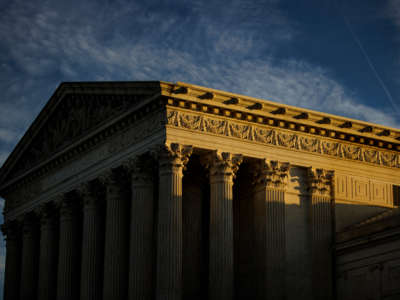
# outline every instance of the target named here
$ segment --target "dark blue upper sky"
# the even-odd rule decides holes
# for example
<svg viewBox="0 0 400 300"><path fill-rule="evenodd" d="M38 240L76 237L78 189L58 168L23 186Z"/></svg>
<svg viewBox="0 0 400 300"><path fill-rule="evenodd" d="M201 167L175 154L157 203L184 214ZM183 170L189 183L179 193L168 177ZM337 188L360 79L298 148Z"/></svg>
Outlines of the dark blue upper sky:
<svg viewBox="0 0 400 300"><path fill-rule="evenodd" d="M4 161L18 140L48 99L58 84L63 81L112 80L153 80L182 81L235 92L392 126L399 127L400 65L400 2L395 0L385 1L360 0L348 1L337 0L303 1L278 0L242 1L148 1L33 1L0 1L0 85L2 92L0 103L0 163Z"/></svg>
<svg viewBox="0 0 400 300"><path fill-rule="evenodd" d="M0 166L61 81L112 80L151 80L180 81L211 87L378 123L400 128L400 1L358 0L318 0L299 1L287 0L227 1L207 0L158 1L88 0L50 1L0 0Z"/></svg>
<svg viewBox="0 0 400 300"><path fill-rule="evenodd" d="M105 0L87 1L0 1L0 87L2 92L0 100L0 164L4 161L19 139L61 81L112 80L153 80L182 81L249 95L396 127L400 127L400 83L400 1L392 0L387 1L359 0L349 1L318 0L300 1L280 0L242 1L236 0L229 2L213 0L199 1L109 1Z"/></svg>

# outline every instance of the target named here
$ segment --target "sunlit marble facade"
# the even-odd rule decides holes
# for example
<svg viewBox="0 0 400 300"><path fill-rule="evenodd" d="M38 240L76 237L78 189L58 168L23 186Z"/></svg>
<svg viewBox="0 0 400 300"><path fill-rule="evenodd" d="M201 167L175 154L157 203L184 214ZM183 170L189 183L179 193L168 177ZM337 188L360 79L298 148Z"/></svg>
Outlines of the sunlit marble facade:
<svg viewBox="0 0 400 300"><path fill-rule="evenodd" d="M6 237L5 299L306 299L351 299L352 294L373 299L396 299L399 295L400 252L399 235L392 234L390 239L376 238L377 243L370 243L371 236L385 237L391 232L398 232L397 209L399 202L398 187L400 183L400 130L183 83L151 82L62 83L3 166L0 175L0 192L5 201L3 232Z"/></svg>

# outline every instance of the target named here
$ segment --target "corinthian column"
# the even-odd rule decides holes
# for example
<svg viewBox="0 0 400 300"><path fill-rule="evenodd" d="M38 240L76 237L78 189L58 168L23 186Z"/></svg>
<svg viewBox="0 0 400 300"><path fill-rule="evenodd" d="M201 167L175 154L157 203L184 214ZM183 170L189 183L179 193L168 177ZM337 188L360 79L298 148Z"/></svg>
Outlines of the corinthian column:
<svg viewBox="0 0 400 300"><path fill-rule="evenodd" d="M332 198L333 172L322 169L308 168L309 189L311 194L311 204L312 248L312 263L313 299L318 300L326 299L328 300L333 298L332 277L333 233L333 216L332 212L333 208L332 204L333 200Z"/></svg>
<svg viewBox="0 0 400 300"><path fill-rule="evenodd" d="M233 155L229 153L215 151L208 156L205 162L210 174L210 224L209 243L210 247L209 252L209 299L214 300L224 299L231 300L234 296L234 282L233 217L233 194L232 190L233 184L233 179L242 159L242 155Z"/></svg>
<svg viewBox="0 0 400 300"><path fill-rule="evenodd" d="M20 283L21 252L20 249L20 240L19 236L20 232L18 224L16 221L9 221L2 225L1 229L3 233L6 237L6 261L5 268L4 291L4 300L10 300L19 299Z"/></svg>
<svg viewBox="0 0 400 300"><path fill-rule="evenodd" d="M192 152L191 146L182 146L178 144L171 144L170 146L164 145L158 154L159 164L159 193L158 216L158 234L157 257L157 279L156 296L157 300L181 300L182 296L182 241L183 237L182 230L182 186L183 168Z"/></svg>
<svg viewBox="0 0 400 300"><path fill-rule="evenodd" d="M57 275L57 300L64 300L79 299L79 275L80 268L79 264L80 260L80 245L79 222L79 216L78 212L77 201L71 197L64 196L59 199L60 203L59 238L58 277Z"/></svg>
<svg viewBox="0 0 400 300"><path fill-rule="evenodd" d="M122 299L126 299L127 294L128 272L128 215L129 203L127 198L128 194L128 189L126 185L126 180L122 173L118 170L113 169L100 176L100 179L106 187L106 203L105 238L104 270L103 289L103 300L113 299L117 300Z"/></svg>
<svg viewBox="0 0 400 300"><path fill-rule="evenodd" d="M257 279L257 299L285 299L285 268L286 264L285 257L286 250L285 217L285 192L286 180L290 167L289 163L282 163L275 161L262 160L261 164L255 165L255 203L254 210L255 248L255 257L257 273L259 275Z"/></svg>
<svg viewBox="0 0 400 300"><path fill-rule="evenodd" d="M21 278L20 299L22 300L35 299L37 293L38 273L37 265L38 267L37 247L39 243L38 239L37 228L37 223L33 214L29 214L25 216L23 226L22 249L22 255Z"/></svg>
<svg viewBox="0 0 400 300"><path fill-rule="evenodd" d="M48 203L41 206L39 210L41 228L40 226L40 243L39 268L38 300L52 300L56 298L56 290L57 278L56 276L58 252L57 218L56 212L52 204Z"/></svg>
<svg viewBox="0 0 400 300"><path fill-rule="evenodd" d="M80 295L80 299L85 300L96 300L101 299L102 291L102 280L103 250L102 235L103 231L102 224L102 218L100 210L100 201L98 193L96 191L95 183L83 183L78 189L78 193L79 193L83 203L83 225L82 248L81 273Z"/></svg>
<svg viewBox="0 0 400 300"><path fill-rule="evenodd" d="M153 284L153 257L154 253L153 232L153 224L154 220L153 215L153 192L154 188L153 181L153 161L146 157L136 157L127 161L124 165L131 175L131 210L129 260L129 276L128 299L135 300L148 300L152 299Z"/></svg>

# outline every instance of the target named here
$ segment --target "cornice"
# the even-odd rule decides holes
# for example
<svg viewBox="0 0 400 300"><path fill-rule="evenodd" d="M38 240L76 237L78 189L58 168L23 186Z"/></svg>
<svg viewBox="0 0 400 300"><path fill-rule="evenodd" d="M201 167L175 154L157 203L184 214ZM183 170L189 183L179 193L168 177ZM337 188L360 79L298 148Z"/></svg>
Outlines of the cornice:
<svg viewBox="0 0 400 300"><path fill-rule="evenodd" d="M300 108L270 101L231 93L189 84L179 82L176 84L170 84L168 88L163 89L163 95L171 98L177 102L176 105L182 107L189 107L194 104L198 105L197 110L232 118L286 128L290 130L320 135L339 140L348 141L356 144L365 145L388 150L400 151L400 130L371 123Z"/></svg>
<svg viewBox="0 0 400 300"><path fill-rule="evenodd" d="M382 243L393 240L398 240L400 236L400 223L398 218L392 218L388 220L384 220L378 223L371 224L358 228L347 231L341 232L336 234L336 251L339 255L353 251L362 248L370 246L372 244L377 244Z"/></svg>

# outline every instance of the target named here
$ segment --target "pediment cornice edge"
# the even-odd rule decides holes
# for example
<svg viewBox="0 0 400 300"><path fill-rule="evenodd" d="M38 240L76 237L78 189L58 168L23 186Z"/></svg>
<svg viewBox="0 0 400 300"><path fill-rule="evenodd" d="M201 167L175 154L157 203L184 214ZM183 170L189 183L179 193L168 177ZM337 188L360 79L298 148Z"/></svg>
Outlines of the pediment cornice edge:
<svg viewBox="0 0 400 300"><path fill-rule="evenodd" d="M165 113L162 112L164 108L164 103L160 98L160 92L150 95L145 101L141 101L139 104L128 111L110 120L106 123L76 140L37 165L29 169L25 172L8 181L1 181L0 190L1 194L5 194L20 187L30 183L35 180L43 176L55 168L65 164L72 159L89 151L112 136L122 131L127 129L144 120L149 115L159 112L161 112L160 119L160 128L163 127Z"/></svg>

